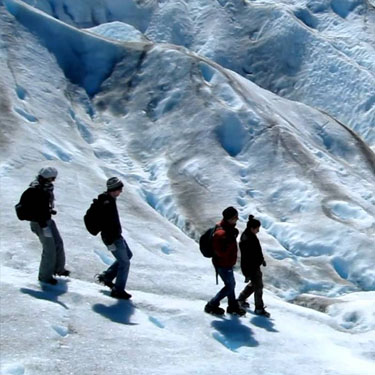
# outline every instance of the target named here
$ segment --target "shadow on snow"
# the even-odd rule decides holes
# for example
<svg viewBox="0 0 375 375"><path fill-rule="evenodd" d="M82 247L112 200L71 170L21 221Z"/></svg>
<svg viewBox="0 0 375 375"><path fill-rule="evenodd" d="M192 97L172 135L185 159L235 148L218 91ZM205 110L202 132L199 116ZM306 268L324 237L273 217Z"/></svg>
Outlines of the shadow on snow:
<svg viewBox="0 0 375 375"><path fill-rule="evenodd" d="M116 323L128 325L135 325L138 323L133 323L129 320L134 313L135 308L131 301L123 300L116 300L116 303L112 304L113 305L96 304L92 306L93 311Z"/></svg>
<svg viewBox="0 0 375 375"><path fill-rule="evenodd" d="M25 294L27 294L33 297L38 299L45 300L56 303L60 305L66 309L70 309L67 305L57 299L59 296L66 293L68 290L67 281L62 281L60 280L58 284L54 286L41 283L41 290L35 290L27 288L20 288L20 291Z"/></svg>
<svg viewBox="0 0 375 375"><path fill-rule="evenodd" d="M253 317L250 322L254 325L260 328L263 328L269 332L279 332L276 328L275 330L275 326L272 320L269 318L264 317L260 316L255 316L257 317Z"/></svg>
<svg viewBox="0 0 375 375"><path fill-rule="evenodd" d="M213 333L213 337L222 344L230 350L236 352L237 349L244 346L250 347L254 347L259 345L258 341L254 339L253 335L253 331L248 327L242 324L240 319L236 316L231 316L231 319L225 319L218 321L214 321L210 324L218 331Z"/></svg>

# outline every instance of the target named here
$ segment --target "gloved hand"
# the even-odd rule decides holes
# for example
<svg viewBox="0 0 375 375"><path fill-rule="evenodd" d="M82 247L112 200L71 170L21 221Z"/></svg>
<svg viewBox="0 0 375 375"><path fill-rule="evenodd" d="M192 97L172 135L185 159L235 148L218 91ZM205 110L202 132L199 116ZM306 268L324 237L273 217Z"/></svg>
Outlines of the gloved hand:
<svg viewBox="0 0 375 375"><path fill-rule="evenodd" d="M245 283L248 283L250 281L250 277L246 276L248 277L245 277Z"/></svg>
<svg viewBox="0 0 375 375"><path fill-rule="evenodd" d="M57 211L53 210L51 210L51 215L56 215L57 213Z"/></svg>
<svg viewBox="0 0 375 375"><path fill-rule="evenodd" d="M265 259L262 264L265 268L266 266L267 265Z"/></svg>
<svg viewBox="0 0 375 375"><path fill-rule="evenodd" d="M109 245L107 245L107 249L112 252L115 251L117 250L115 249L117 249L115 244L113 243Z"/></svg>
<svg viewBox="0 0 375 375"><path fill-rule="evenodd" d="M53 236L52 237L52 232L50 227L46 226L47 227L42 228L43 236L48 238L52 238Z"/></svg>

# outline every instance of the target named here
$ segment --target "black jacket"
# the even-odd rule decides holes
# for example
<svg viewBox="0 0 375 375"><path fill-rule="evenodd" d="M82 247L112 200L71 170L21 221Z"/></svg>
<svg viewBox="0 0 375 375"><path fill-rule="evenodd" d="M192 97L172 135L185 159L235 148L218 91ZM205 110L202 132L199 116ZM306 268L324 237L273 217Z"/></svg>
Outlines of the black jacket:
<svg viewBox="0 0 375 375"><path fill-rule="evenodd" d="M28 213L30 221L34 221L39 223L41 227L47 227L47 221L51 219L51 213L53 209L53 187L47 190L42 184L34 183L22 194L20 201L26 212Z"/></svg>
<svg viewBox="0 0 375 375"><path fill-rule="evenodd" d="M106 192L99 195L98 200L101 205L102 211L102 228L101 235L103 242L107 245L111 245L116 240L121 237L122 230L118 212L116 203L116 199L114 198Z"/></svg>
<svg viewBox="0 0 375 375"><path fill-rule="evenodd" d="M241 268L242 272L245 277L250 277L257 271L264 261L262 250L260 243L256 235L252 233L250 229L248 228L242 233L239 244L241 253Z"/></svg>

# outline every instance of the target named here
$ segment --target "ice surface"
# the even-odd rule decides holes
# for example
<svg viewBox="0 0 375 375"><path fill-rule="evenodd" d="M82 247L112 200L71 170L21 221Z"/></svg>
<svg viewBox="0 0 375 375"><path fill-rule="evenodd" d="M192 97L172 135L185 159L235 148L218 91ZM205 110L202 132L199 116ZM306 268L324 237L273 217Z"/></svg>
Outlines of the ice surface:
<svg viewBox="0 0 375 375"><path fill-rule="evenodd" d="M374 50L375 30L373 26L375 15L374 5L367 1L350 0L268 1L216 1L209 5L201 0L184 1L178 0L140 2L131 0L119 8L117 0L81 1L79 7L71 1L54 1L52 6L46 1L28 1L57 18L79 27L92 27L106 22L119 21L133 26L154 42L172 43L187 47L201 56L205 56L225 67L235 71L263 87L286 98L297 100L327 112L352 128L374 148L375 134L373 127L375 123L375 109L374 105L375 91L375 54Z"/></svg>
<svg viewBox="0 0 375 375"><path fill-rule="evenodd" d="M140 32L132 26L118 21L106 23L87 29L87 31L103 36L107 38L116 40L120 41L135 42L147 42L147 38Z"/></svg>
<svg viewBox="0 0 375 375"><path fill-rule="evenodd" d="M360 21L365 13L370 28L374 18L360 5L313 1L219 1L209 7L206 2L127 2L123 9L118 1L30 1L52 17L14 0L5 0L0 5L1 136L0 140L1 236L1 372L5 374L50 374L68 368L71 374L94 374L110 371L139 374L247 373L253 367L260 374L371 375L374 367L375 209L375 157L370 147L373 132L371 91L373 66L370 44ZM196 241L200 233L219 219L223 207L234 204L240 212L239 230L243 231L248 214L253 214L263 222L259 236L266 256L265 299L273 319L265 320L249 312L246 318L215 318L202 313L204 304L218 289L210 262L200 255ZM223 68L220 63L235 70L238 57L234 39L244 37L239 23L251 11L259 28L251 34L252 46L263 47L267 58L275 50L286 65L281 64L282 77L259 75L288 92L290 79L296 80L295 90L307 90L298 72L311 72L310 78L322 74L318 62L348 68L345 79L317 81L307 96L315 101L314 90L345 91L343 118L361 118L361 124L341 123L332 117L333 102L326 100L327 114L301 103L289 101L257 86L248 75ZM14 205L40 167L49 164L60 170L56 184L57 222L65 242L71 278L55 287L43 287L36 282L41 246L26 224L15 219ZM110 298L108 290L94 283L94 276L114 261L101 242L86 232L81 219L93 198L104 190L106 178L117 174L126 184L118 203L126 238L134 253L129 282L133 302L118 302ZM297 54L286 53L281 47L289 46L289 51L308 40L321 52L309 61ZM358 39L356 44L332 37L340 25ZM144 42L136 29L148 37L185 46ZM237 293L244 287L243 278L236 267ZM284 355L291 343L300 350ZM365 104L352 107L349 97ZM198 35L208 37L198 48ZM172 23L166 25L169 13L175 15ZM264 63L269 72L276 67ZM273 358L261 363L258 358ZM75 27L95 29L88 32Z"/></svg>

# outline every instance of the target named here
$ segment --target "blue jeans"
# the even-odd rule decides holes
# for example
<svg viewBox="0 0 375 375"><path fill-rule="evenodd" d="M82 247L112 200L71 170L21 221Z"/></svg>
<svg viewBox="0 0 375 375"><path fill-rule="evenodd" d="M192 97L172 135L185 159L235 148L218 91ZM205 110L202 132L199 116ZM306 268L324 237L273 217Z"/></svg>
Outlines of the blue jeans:
<svg viewBox="0 0 375 375"><path fill-rule="evenodd" d="M226 297L228 298L228 306L234 306L237 304L235 296L235 280L233 270L233 268L217 267L217 271L224 283L224 287L218 292L216 296L209 301L210 304L214 306L220 306L220 301Z"/></svg>
<svg viewBox="0 0 375 375"><path fill-rule="evenodd" d="M119 239L115 240L111 246L114 245L116 249L111 251L116 260L103 274L107 280L111 281L116 277L115 288L117 291L121 291L125 290L126 284L128 277L130 265L130 260L133 255L131 251L124 238L120 237Z"/></svg>

